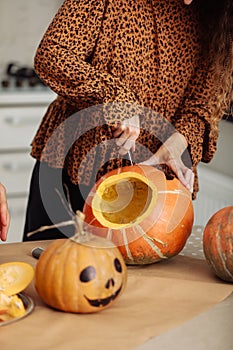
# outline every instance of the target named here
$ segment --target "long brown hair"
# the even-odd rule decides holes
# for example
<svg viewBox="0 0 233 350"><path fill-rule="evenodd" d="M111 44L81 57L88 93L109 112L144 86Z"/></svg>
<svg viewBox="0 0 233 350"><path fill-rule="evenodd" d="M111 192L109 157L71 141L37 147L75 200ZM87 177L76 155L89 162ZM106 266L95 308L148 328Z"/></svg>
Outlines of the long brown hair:
<svg viewBox="0 0 233 350"><path fill-rule="evenodd" d="M214 86L216 90L218 98L212 103L213 107L213 121L224 115L231 102L233 81L233 47L232 43L233 35L233 0L199 0L201 11L203 30L205 33L205 41L203 47L206 52L208 51L212 68ZM212 129L213 134L217 133L217 129ZM213 126L217 124L213 122Z"/></svg>

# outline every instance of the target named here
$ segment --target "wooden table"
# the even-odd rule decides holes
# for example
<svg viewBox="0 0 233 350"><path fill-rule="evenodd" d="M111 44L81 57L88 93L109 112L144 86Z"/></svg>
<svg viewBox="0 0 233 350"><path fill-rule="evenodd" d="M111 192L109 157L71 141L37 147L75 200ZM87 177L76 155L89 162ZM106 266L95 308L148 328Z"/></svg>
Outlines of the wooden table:
<svg viewBox="0 0 233 350"><path fill-rule="evenodd" d="M0 349L11 350L18 348L26 350L48 350L52 349L61 350L67 349L72 350L121 349L125 350L132 349L158 349L148 340L154 337L153 341L161 341L161 337L166 340L172 339L170 335L180 327L185 327L192 322L203 316L203 312L214 310L213 306L221 305L221 302L231 295L233 288L233 284L227 284L215 278L205 260L182 256L178 256L169 260L151 265L128 268L128 280L126 289L117 301L109 308L98 313L85 315L66 313L52 309L46 306L39 297L34 287L34 280L24 292L34 300L35 307L31 314L17 322L0 327ZM51 241L37 241L21 243L0 244L0 263L11 261L25 261L35 266L38 261L31 256L31 250L38 246L46 248ZM212 333L212 339L218 340L224 330L217 318L218 334ZM188 348L198 350L203 348L193 347L192 333L189 338L185 338L188 343ZM182 346L176 347L177 342L172 342L172 348L181 350ZM232 317L232 298L230 304L227 309ZM194 328L197 340L201 328ZM208 348L209 336L204 339L205 348ZM231 330L226 346L233 340ZM204 326L211 331L210 327L206 321ZM220 350L229 350L223 344ZM157 348L165 350L170 347L163 346Z"/></svg>

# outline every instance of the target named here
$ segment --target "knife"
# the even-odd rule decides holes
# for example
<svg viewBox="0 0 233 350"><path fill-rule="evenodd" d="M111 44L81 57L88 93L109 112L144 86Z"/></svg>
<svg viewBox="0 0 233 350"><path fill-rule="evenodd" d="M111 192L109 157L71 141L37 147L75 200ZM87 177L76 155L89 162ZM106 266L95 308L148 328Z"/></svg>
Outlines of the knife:
<svg viewBox="0 0 233 350"><path fill-rule="evenodd" d="M129 159L130 163L131 166L135 164L134 163L132 159L132 154L130 150L127 152L128 161Z"/></svg>
<svg viewBox="0 0 233 350"><path fill-rule="evenodd" d="M132 166L136 163L133 162L132 155L131 151L130 150L122 157L123 161L123 164L129 165L127 164L129 163L125 161L128 161L130 162L130 166Z"/></svg>

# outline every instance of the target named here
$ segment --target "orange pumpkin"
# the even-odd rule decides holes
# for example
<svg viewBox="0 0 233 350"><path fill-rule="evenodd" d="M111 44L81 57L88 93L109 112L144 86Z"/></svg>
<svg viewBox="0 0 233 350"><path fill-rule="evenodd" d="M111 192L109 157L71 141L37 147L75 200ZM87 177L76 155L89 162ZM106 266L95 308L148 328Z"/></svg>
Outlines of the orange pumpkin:
<svg viewBox="0 0 233 350"><path fill-rule="evenodd" d="M225 207L214 213L207 223L204 230L203 237L203 250L207 261L210 265L214 273L221 279L229 282L233 282L233 206L228 206L230 207Z"/></svg>
<svg viewBox="0 0 233 350"><path fill-rule="evenodd" d="M83 210L86 222L90 225L90 229L94 231L93 227L97 227L96 234L112 240L118 247L122 254L124 259L127 264L148 264L172 257L178 254L183 248L192 230L194 215L192 201L190 192L176 179L172 180L166 180L164 173L150 166L140 165L133 165L135 166L124 167L109 172L98 181L88 196Z"/></svg>
<svg viewBox="0 0 233 350"><path fill-rule="evenodd" d="M105 239L90 234L81 229L74 237L67 239L60 239L53 241L41 255L36 266L35 275L35 287L42 300L48 305L52 307L66 312L81 313L92 313L100 311L112 305L125 289L127 277L127 271L125 263L117 247L111 242Z"/></svg>

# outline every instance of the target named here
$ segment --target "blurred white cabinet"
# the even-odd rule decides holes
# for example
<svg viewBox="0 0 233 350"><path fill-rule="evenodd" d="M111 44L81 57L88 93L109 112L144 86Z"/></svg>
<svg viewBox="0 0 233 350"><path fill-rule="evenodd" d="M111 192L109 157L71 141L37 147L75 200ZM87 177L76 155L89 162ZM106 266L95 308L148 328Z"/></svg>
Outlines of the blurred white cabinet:
<svg viewBox="0 0 233 350"><path fill-rule="evenodd" d="M42 118L50 102L55 99L56 95L50 90L44 88L38 91L0 91L0 181L6 186L9 207L11 216L11 222L7 242L8 243L18 242L22 240L28 194L32 169L35 161L30 155L30 144ZM2 241L0 244L4 244Z"/></svg>

